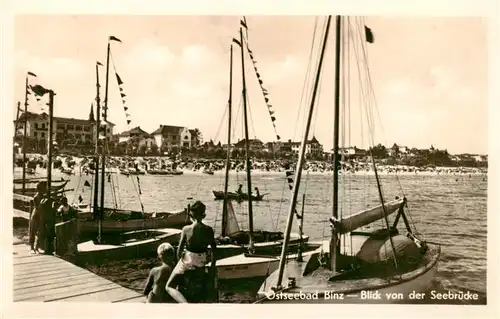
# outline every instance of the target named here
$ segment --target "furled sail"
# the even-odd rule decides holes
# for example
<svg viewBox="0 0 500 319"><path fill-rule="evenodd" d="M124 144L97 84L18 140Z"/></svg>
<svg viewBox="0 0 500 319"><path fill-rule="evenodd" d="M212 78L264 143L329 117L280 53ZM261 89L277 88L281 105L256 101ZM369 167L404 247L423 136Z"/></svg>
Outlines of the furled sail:
<svg viewBox="0 0 500 319"><path fill-rule="evenodd" d="M384 218L384 210L381 204L376 206L349 216L345 217L338 221L330 220L335 226L339 234L343 234L348 233L356 229L369 224L380 219ZM404 199L398 199L385 203L386 211L388 216L395 212L400 208L404 201Z"/></svg>
<svg viewBox="0 0 500 319"><path fill-rule="evenodd" d="M233 234L240 232L240 228L234 212L233 206L231 201L227 201L227 223L225 231L228 237L229 236Z"/></svg>

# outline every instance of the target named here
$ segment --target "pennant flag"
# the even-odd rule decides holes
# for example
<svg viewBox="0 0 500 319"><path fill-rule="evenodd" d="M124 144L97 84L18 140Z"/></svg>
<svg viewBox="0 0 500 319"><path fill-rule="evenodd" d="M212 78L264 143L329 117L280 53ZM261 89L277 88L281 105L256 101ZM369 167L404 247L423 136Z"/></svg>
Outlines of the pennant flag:
<svg viewBox="0 0 500 319"><path fill-rule="evenodd" d="M118 85L122 85L123 83L123 82L118 74L118 73L115 72L116 77L117 79Z"/></svg>
<svg viewBox="0 0 500 319"><path fill-rule="evenodd" d="M127 94L121 93L120 94L123 99L126 95Z"/></svg>
<svg viewBox="0 0 500 319"><path fill-rule="evenodd" d="M372 30L366 26L364 26L365 30L366 40L368 43L374 43L374 36Z"/></svg>
<svg viewBox="0 0 500 319"><path fill-rule="evenodd" d="M271 120L274 122L276 119L274 116L271 116Z"/></svg>
<svg viewBox="0 0 500 319"><path fill-rule="evenodd" d="M128 107L124 106L124 110L127 111L128 109Z"/></svg>
<svg viewBox="0 0 500 319"><path fill-rule="evenodd" d="M130 124L131 120L127 120L127 124Z"/></svg>
<svg viewBox="0 0 500 319"><path fill-rule="evenodd" d="M246 23L244 16L242 20L240 20L240 25L244 27L245 29L249 29L248 28L246 24Z"/></svg>
<svg viewBox="0 0 500 319"><path fill-rule="evenodd" d="M78 198L79 202L79 203L83 202L83 199L81 195L80 194Z"/></svg>
<svg viewBox="0 0 500 319"><path fill-rule="evenodd" d="M280 137L281 136L277 135L277 140L280 140Z"/></svg>
<svg viewBox="0 0 500 319"><path fill-rule="evenodd" d="M257 71L256 74L256 75L260 80L260 75ZM257 70L256 66L254 69Z"/></svg>
<svg viewBox="0 0 500 319"><path fill-rule="evenodd" d="M269 98L267 97L265 97L265 101L266 103L269 102Z"/></svg>
<svg viewBox="0 0 500 319"><path fill-rule="evenodd" d="M42 96L50 92L51 91L45 88L40 85L36 85L34 86L30 86L34 94L38 96ZM38 97L37 100L39 101Z"/></svg>
<svg viewBox="0 0 500 319"><path fill-rule="evenodd" d="M252 53L248 54L250 55L251 59L253 59L253 57Z"/></svg>
<svg viewBox="0 0 500 319"><path fill-rule="evenodd" d="M87 181L85 181L84 186L85 187L91 187L91 184Z"/></svg>
<svg viewBox="0 0 500 319"><path fill-rule="evenodd" d="M241 47L241 45L240 41L239 41L236 39L234 37L232 41L237 44Z"/></svg>
<svg viewBox="0 0 500 319"><path fill-rule="evenodd" d="M102 66L104 65L100 62L98 60L97 63L96 61L97 65Z"/></svg>
<svg viewBox="0 0 500 319"><path fill-rule="evenodd" d="M121 43L123 42L119 39L113 36L110 36L109 39L110 41L114 40L112 41L116 41L120 43Z"/></svg>
<svg viewBox="0 0 500 319"><path fill-rule="evenodd" d="M32 72L28 71L27 74L34 77L37 77L37 75Z"/></svg>

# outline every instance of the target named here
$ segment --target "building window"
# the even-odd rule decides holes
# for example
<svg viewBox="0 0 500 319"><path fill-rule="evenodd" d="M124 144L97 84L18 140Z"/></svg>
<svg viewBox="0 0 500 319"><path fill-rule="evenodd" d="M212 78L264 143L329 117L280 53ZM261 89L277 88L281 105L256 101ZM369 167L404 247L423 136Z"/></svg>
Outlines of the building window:
<svg viewBox="0 0 500 319"><path fill-rule="evenodd" d="M45 138L45 133L43 131L41 134L42 139L43 138Z"/></svg>
<svg viewBox="0 0 500 319"><path fill-rule="evenodd" d="M88 126L84 126L83 129L85 132L89 132L90 131L90 127Z"/></svg>
<svg viewBox="0 0 500 319"><path fill-rule="evenodd" d="M34 132L34 137L38 137L38 132Z"/></svg>
<svg viewBox="0 0 500 319"><path fill-rule="evenodd" d="M35 123L34 125L35 129L38 129L38 123Z"/></svg>
<svg viewBox="0 0 500 319"><path fill-rule="evenodd" d="M76 125L75 128L76 131L82 131L82 126L80 125Z"/></svg>
<svg viewBox="0 0 500 319"><path fill-rule="evenodd" d="M67 125L67 130L74 130L74 125L70 124Z"/></svg>

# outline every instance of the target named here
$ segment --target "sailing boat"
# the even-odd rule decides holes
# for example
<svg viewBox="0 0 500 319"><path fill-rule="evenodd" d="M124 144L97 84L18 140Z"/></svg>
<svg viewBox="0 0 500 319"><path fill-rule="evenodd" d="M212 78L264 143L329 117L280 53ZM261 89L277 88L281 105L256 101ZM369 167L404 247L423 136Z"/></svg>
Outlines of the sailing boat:
<svg viewBox="0 0 500 319"><path fill-rule="evenodd" d="M92 240L81 243L77 245L77 259L97 261L112 257L115 258L119 257L126 258L140 257L154 251L158 245L164 242L175 243L179 241L181 230L172 228L148 229L149 220L153 225L158 222L169 221L168 216L153 217L146 220L143 210L136 218L121 220L118 218L114 220L107 219L106 222L111 225L110 229L103 229L105 211L104 202L105 170L106 160L104 148L105 137L102 144L101 160L102 164L100 177L101 183L100 205L98 205L99 167L99 143L101 130L100 113L100 99L99 66L102 63L96 62L96 99L97 109L96 132L95 159L95 175L93 213L95 219L97 219L98 233L97 241ZM112 40L122 42L114 36L108 37L107 53L106 76L103 121L106 122L107 114L110 53L110 44ZM78 221L80 233L86 231L85 227L96 226L95 220ZM103 237L103 234L113 231L118 231L122 233L119 239L115 240ZM121 210L117 215L114 211L115 216L125 215L125 217L133 217L134 211L125 211ZM186 211L182 211L177 215L185 218L181 221L185 222L189 221L188 216ZM136 228L132 230L127 228L127 225Z"/></svg>
<svg viewBox="0 0 500 319"><path fill-rule="evenodd" d="M232 206L230 193L228 191L228 187L230 164L230 150L229 146L227 152L224 191L224 198L222 218L222 228L221 235L217 240L217 253L219 259L233 256L237 254L241 254L248 250L253 254L265 254L274 256L278 254L284 238L282 232L255 230L253 228L253 221L252 198L248 201L249 230L242 230L239 226ZM243 108L245 120L246 153L247 183L248 190L252 190L251 177L251 168L249 154L247 117L245 72L242 72L243 94ZM233 48L231 44L230 51L230 74L229 89L228 112L228 139L227 144L231 145L231 126L232 104L232 82ZM302 243L307 243L309 237L302 234L291 233L289 241L289 249L295 249ZM245 70L244 63L244 48L240 44L241 50L242 70ZM243 44L243 34L240 27L240 39L239 43ZM240 262L233 260L230 265L235 265ZM240 272L238 269L238 273L244 273L244 271Z"/></svg>
<svg viewBox="0 0 500 319"><path fill-rule="evenodd" d="M242 201L247 200L249 208L249 218L252 219L252 201L261 201L266 194L260 194L252 195L251 172L249 145L248 120L247 113L246 85L245 72L244 45L242 31L240 27L240 40L233 39L233 42L239 44L241 51L242 75L243 91L242 89L243 107L243 117L245 136L245 151L248 193L238 192L228 192L227 188L228 184L228 177L230 165L231 149L230 145L231 125L231 111L229 111L228 120L228 145L226 169L225 190L221 191L213 190L213 194L216 200L224 200L226 203L228 199L233 200ZM232 98L232 45L231 48L230 75L230 95L228 107L231 108ZM249 226L251 229L253 223L251 220Z"/></svg>
<svg viewBox="0 0 500 319"><path fill-rule="evenodd" d="M382 193L374 160L372 158L381 204L346 217L338 218L339 125L341 40L343 17L336 16L335 118L334 135L334 187L333 216L330 220L332 230L330 242L325 244L321 252L316 252L302 262L296 261L287 262L284 258L288 244L290 229L297 200L304 160L305 148L311 122L331 20L330 15L327 20L326 29L304 135L301 145L286 229L279 268L266 279L260 288L258 294L261 298L256 302L299 302L330 303L343 302L345 295L350 296L349 302L400 302L412 292L425 292L430 286L435 274L440 253L440 246L428 243L418 238L413 232L406 216L407 199L404 197L385 203ZM368 225L378 220L385 220L385 228L363 231L360 228ZM400 235L396 227L402 217L407 231L407 236ZM378 291L379 298L365 299L360 295ZM366 38L367 42L374 42L371 30L365 27ZM389 226L388 215L397 212L393 225ZM303 294L304 299L286 298L288 294ZM286 296L276 299L277 294ZM288 282L283 283L283 278L288 278Z"/></svg>

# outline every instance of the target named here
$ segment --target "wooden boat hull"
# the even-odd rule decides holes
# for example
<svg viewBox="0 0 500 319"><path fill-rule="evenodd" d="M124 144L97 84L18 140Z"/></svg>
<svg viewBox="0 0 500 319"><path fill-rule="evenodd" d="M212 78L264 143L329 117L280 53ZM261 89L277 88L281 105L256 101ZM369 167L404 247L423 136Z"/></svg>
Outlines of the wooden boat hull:
<svg viewBox="0 0 500 319"><path fill-rule="evenodd" d="M191 223L186 210L181 210L181 211L169 213L162 213L146 214L147 218L141 219L132 219L122 220L104 219L102 222L102 233L119 233L133 231L143 229L175 228L181 228L186 225ZM91 212L85 212L83 213L79 213L79 232L84 233L97 233L99 228L98 221L91 219Z"/></svg>
<svg viewBox="0 0 500 319"><path fill-rule="evenodd" d="M243 193L241 195L234 192L228 192L228 199L231 200L241 201L249 199L248 194ZM215 200L223 200L224 198L224 192L222 191L217 191L213 190L213 194L215 198ZM261 201L265 195L263 193L259 196L252 195L252 201Z"/></svg>
<svg viewBox="0 0 500 319"><path fill-rule="evenodd" d="M226 258L247 252L249 248L248 242L243 242L237 243L237 242L233 244L217 244L217 250L218 258L221 259ZM255 254L263 254L275 256L279 255L281 253L283 241L282 239L273 241L259 241L258 238L254 244L254 250ZM301 240L299 234L295 233L291 233L290 236L288 251L292 251L296 250ZM310 237L303 235L302 240L303 243L307 243ZM260 232L255 232L254 235L259 233ZM244 234L245 236L247 232L243 232Z"/></svg>
<svg viewBox="0 0 500 319"><path fill-rule="evenodd" d="M253 256L246 254L240 254L238 255L218 260L216 264L217 274L219 280L248 279L252 278L265 277L274 272L279 267L280 256L267 255L257 255ZM318 244L311 246L302 253L303 259L314 253L315 249L317 249L322 245ZM287 254L287 260L295 260L298 255L296 254Z"/></svg>
<svg viewBox="0 0 500 319"><path fill-rule="evenodd" d="M331 271L325 271L324 276L313 278L309 276L303 276L308 260L301 262L291 261L285 265L283 286L287 285L286 278L295 278L297 285L293 288L283 290L283 294L272 294L270 287L276 286L278 275L277 270L264 281L258 293L259 299L257 303L364 303L382 304L387 303L412 303L416 302L408 297L410 293L426 293L431 286L436 274L438 262L441 251L439 245L429 245L420 265L417 269L403 274L389 278L371 277L373 278L349 279L333 281L328 280L331 275ZM319 254L315 252L308 259L318 258ZM292 298L293 294L299 294L299 298Z"/></svg>
<svg viewBox="0 0 500 319"><path fill-rule="evenodd" d="M105 244L102 245L96 244L92 241L87 241L77 245L78 250L76 257L79 263L99 263L108 260L120 260L138 258L155 255L157 247L162 243L168 242L174 245L178 244L180 238L181 230L169 228L163 228L161 229L150 229L128 232L124 233L122 238L125 242ZM140 237L147 237L143 239L134 240L135 236ZM133 238L128 240L128 238Z"/></svg>

